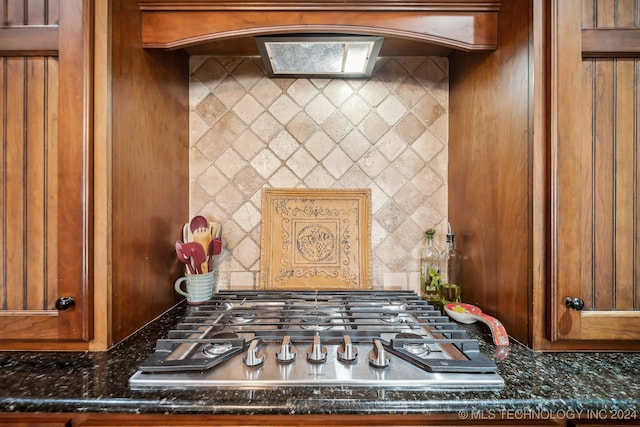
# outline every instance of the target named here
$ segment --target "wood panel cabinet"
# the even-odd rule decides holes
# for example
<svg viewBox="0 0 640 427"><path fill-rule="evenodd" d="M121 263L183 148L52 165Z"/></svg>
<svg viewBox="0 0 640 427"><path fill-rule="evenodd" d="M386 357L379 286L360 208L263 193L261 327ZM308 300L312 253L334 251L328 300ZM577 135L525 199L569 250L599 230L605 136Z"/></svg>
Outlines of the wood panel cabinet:
<svg viewBox="0 0 640 427"><path fill-rule="evenodd" d="M0 117L0 136L2 140L0 190L0 349L23 349L104 350L136 330L179 301L171 285L180 272L172 248L188 212L188 67L185 53L157 55L142 50L138 32L140 12L132 2L94 2L90 0L53 0L32 2L0 1ZM60 298L73 298L73 304L63 307Z"/></svg>
<svg viewBox="0 0 640 427"><path fill-rule="evenodd" d="M0 331L0 345L16 340L65 340L75 342L88 342L92 337L91 319L92 309L90 248L91 202L89 195L91 158L90 129L91 96L90 89L91 73L89 28L84 25L90 12L89 1L75 1L33 3L27 8L25 2L2 2L0 13L4 20L0 29L0 107L2 119L0 125L2 176L0 180L0 242Z"/></svg>
<svg viewBox="0 0 640 427"><path fill-rule="evenodd" d="M0 427L70 427L73 425L71 416L59 415L39 415L21 414L23 415L8 414L4 415L0 413Z"/></svg>
<svg viewBox="0 0 640 427"><path fill-rule="evenodd" d="M551 101L550 164L551 204L550 339L554 341L573 340L640 340L640 235L639 218L640 204L638 186L640 179L638 142L640 87L637 78L640 63L635 52L599 52L593 48L583 49L583 31L589 31L594 38L609 40L605 45L619 45L617 34L609 32L611 28L634 28L640 24L635 21L640 5L639 1L615 2L573 0L551 2L552 34L550 79ZM636 39L640 44L640 32L635 31Z"/></svg>
<svg viewBox="0 0 640 427"><path fill-rule="evenodd" d="M8 425L15 426L29 426L38 427L42 426L117 427L170 427L243 426L346 426L457 426L461 425L496 426L565 426L564 422L560 420L477 421L460 420L458 416L438 415L360 415L354 414L332 415L263 415L255 414L250 416L244 415L161 415L95 414L58 414L54 415L40 414L0 414L0 426Z"/></svg>
<svg viewBox="0 0 640 427"><path fill-rule="evenodd" d="M493 54L477 55L454 53L451 57L451 129L449 158L450 220L460 236L459 249L467 255L464 277L466 299L500 318L513 336L539 350L640 350L640 259L638 130L640 124L637 43L629 43L629 39L640 40L637 19L640 1L559 0L523 1L504 3L499 18L499 36L503 42Z"/></svg>

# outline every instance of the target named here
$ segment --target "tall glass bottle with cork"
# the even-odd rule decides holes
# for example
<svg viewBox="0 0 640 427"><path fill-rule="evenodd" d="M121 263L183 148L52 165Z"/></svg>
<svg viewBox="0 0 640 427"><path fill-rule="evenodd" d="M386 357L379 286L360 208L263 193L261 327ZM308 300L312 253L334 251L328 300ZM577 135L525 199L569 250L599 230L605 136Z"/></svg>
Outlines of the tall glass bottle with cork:
<svg viewBox="0 0 640 427"><path fill-rule="evenodd" d="M440 254L434 246L433 240L435 233L435 229L428 229L425 233L425 245L422 250L420 257L421 295L422 299L435 302L439 300L440 259Z"/></svg>
<svg viewBox="0 0 640 427"><path fill-rule="evenodd" d="M443 255L443 265L444 275L440 291L440 301L444 304L455 302L461 302L461 263L462 259L460 254L455 247L455 237L449 223L446 238L447 247Z"/></svg>

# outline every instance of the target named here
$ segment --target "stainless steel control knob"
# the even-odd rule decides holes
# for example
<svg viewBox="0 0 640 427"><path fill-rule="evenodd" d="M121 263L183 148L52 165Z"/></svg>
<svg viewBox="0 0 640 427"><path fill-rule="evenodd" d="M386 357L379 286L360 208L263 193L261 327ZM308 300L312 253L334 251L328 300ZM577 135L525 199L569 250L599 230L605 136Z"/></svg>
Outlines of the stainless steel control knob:
<svg viewBox="0 0 640 427"><path fill-rule="evenodd" d="M369 353L369 365L376 368L384 368L388 366L390 362L390 359L386 351L381 344L380 340L374 340L374 344L373 349Z"/></svg>
<svg viewBox="0 0 640 427"><path fill-rule="evenodd" d="M249 349L247 350L247 354L244 360L245 365L250 367L257 366L261 365L265 361L265 357L259 346L260 344L260 339L254 339L251 343Z"/></svg>
<svg viewBox="0 0 640 427"><path fill-rule="evenodd" d="M280 350L276 353L277 361L285 363L289 363L295 360L296 356L296 350L291 343L290 336L286 335L281 343Z"/></svg>
<svg viewBox="0 0 640 427"><path fill-rule="evenodd" d="M321 345L320 337L317 333L314 337L313 344L310 345L307 350L307 361L314 363L322 363L326 361L327 357L327 348Z"/></svg>
<svg viewBox="0 0 640 427"><path fill-rule="evenodd" d="M337 356L339 360L346 362L352 362L356 360L358 356L358 351L356 347L354 347L351 341L350 336L344 335L342 344L339 347L337 351Z"/></svg>

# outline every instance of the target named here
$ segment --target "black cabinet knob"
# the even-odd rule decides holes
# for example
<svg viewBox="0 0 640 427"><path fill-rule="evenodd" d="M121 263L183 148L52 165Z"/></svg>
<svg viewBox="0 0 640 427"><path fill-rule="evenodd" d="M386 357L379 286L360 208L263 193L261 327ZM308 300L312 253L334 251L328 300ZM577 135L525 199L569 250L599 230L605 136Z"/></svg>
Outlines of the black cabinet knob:
<svg viewBox="0 0 640 427"><path fill-rule="evenodd" d="M75 305L75 301L73 297L61 297L56 300L55 305L56 309L61 311L66 310L71 307Z"/></svg>
<svg viewBox="0 0 640 427"><path fill-rule="evenodd" d="M565 302L566 307L570 308L574 310L579 311L583 309L585 304L583 300L581 298L575 297L566 297Z"/></svg>

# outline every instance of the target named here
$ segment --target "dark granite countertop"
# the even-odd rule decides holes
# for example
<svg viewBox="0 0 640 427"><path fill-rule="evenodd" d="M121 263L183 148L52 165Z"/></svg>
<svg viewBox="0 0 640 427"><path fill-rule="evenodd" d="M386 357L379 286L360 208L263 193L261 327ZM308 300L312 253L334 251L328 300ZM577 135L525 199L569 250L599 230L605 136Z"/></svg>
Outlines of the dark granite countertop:
<svg viewBox="0 0 640 427"><path fill-rule="evenodd" d="M136 370L136 366L153 351L156 339L162 336L184 312L184 305L178 305L126 340L107 352L0 352L0 411L122 413L311 414L389 413L394 414L458 414L462 416L502 417L532 416L536 418L563 417L638 419L640 410L640 353L547 353L535 352L513 341L508 356L502 360L494 355L495 350L487 328L483 324L465 325L470 336L479 338L482 352L494 360L505 383L504 390L487 392L444 392L384 391L367 388L283 388L265 391L235 391L211 389L194 391L131 391L126 382Z"/></svg>

